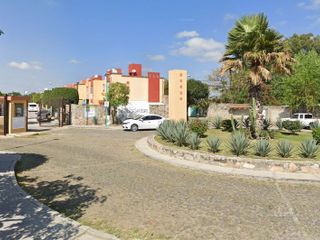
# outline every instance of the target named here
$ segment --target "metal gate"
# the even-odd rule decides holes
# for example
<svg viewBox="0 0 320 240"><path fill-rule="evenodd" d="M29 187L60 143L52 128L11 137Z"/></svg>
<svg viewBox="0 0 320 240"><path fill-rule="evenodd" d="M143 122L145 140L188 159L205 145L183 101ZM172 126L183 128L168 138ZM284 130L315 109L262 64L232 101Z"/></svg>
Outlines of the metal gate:
<svg viewBox="0 0 320 240"><path fill-rule="evenodd" d="M62 99L56 99L50 102L50 105L41 103L39 105L39 112L37 116L39 124L39 126L44 127L62 127L66 125L71 125L71 103L65 99L61 98ZM50 115L50 119L45 118L49 113Z"/></svg>

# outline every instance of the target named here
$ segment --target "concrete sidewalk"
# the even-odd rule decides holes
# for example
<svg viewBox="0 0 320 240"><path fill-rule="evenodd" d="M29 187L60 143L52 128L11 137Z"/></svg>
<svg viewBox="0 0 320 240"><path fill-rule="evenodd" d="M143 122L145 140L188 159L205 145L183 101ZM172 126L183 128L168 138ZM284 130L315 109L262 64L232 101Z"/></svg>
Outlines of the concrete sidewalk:
<svg viewBox="0 0 320 240"><path fill-rule="evenodd" d="M146 156L153 159L158 160L172 164L178 166L193 169L219 173L223 174L240 175L250 177L271 179L280 180L301 181L320 182L320 176L315 174L299 173L277 172L262 170L240 169L228 167L219 166L203 163L192 161L180 159L167 155L162 154L157 151L153 149L149 146L147 140L147 136L137 141L135 145L137 149L141 152Z"/></svg>
<svg viewBox="0 0 320 240"><path fill-rule="evenodd" d="M42 204L24 192L18 185L15 177L14 168L15 164L20 158L19 154L11 153L5 153L1 152L0 155L0 239L4 240L8 239L75 239L98 240L96 239L114 240L118 239L115 236L101 232L85 226L80 225L79 223L63 216L57 212Z"/></svg>

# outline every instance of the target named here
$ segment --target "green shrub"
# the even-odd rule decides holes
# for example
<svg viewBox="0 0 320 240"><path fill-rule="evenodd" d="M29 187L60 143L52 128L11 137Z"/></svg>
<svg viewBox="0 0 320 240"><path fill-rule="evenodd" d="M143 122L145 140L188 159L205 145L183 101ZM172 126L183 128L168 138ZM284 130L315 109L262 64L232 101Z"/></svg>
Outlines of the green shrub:
<svg viewBox="0 0 320 240"><path fill-rule="evenodd" d="M265 139L269 139L270 138L269 133L269 131L267 130L262 129L261 131L260 129L259 136L260 138Z"/></svg>
<svg viewBox="0 0 320 240"><path fill-rule="evenodd" d="M205 133L208 129L208 122L203 120L196 119L191 121L190 120L189 126L190 130L195 133L196 133L201 137L203 137Z"/></svg>
<svg viewBox="0 0 320 240"><path fill-rule="evenodd" d="M312 134L313 138L317 143L318 144L320 144L320 128L313 128L312 130Z"/></svg>
<svg viewBox="0 0 320 240"><path fill-rule="evenodd" d="M190 148L193 150L194 150L198 149L200 144L201 144L201 140L198 134L193 132L193 133L190 134L187 140L187 144L188 143Z"/></svg>
<svg viewBox="0 0 320 240"><path fill-rule="evenodd" d="M268 156L268 154L272 151L271 146L268 140L263 139L256 141L255 150L255 154L259 156L264 157Z"/></svg>
<svg viewBox="0 0 320 240"><path fill-rule="evenodd" d="M283 141L279 141L277 145L277 151L278 155L284 158L290 157L292 152L293 148L292 144L290 143L286 140L281 140Z"/></svg>
<svg viewBox="0 0 320 240"><path fill-rule="evenodd" d="M222 121L222 125L223 131L225 131L232 132L233 130L232 123L231 119L226 119ZM233 119L234 125L237 130L238 123L237 120Z"/></svg>
<svg viewBox="0 0 320 240"><path fill-rule="evenodd" d="M189 131L187 123L184 121L180 121L176 123L175 122L175 126L173 129L173 135L174 143L178 146L187 146L187 140L189 136Z"/></svg>
<svg viewBox="0 0 320 240"><path fill-rule="evenodd" d="M314 158L316 155L319 148L316 141L312 139L310 139L302 142L299 148L300 152L301 155L306 158Z"/></svg>
<svg viewBox="0 0 320 240"><path fill-rule="evenodd" d="M295 134L297 132L301 131L302 127L301 123L299 122L301 121L291 121L287 120L282 123L283 124L283 128L289 131L293 134Z"/></svg>
<svg viewBox="0 0 320 240"><path fill-rule="evenodd" d="M310 128L312 129L316 128L320 128L320 123L317 119L317 121L315 121L311 123L310 124Z"/></svg>
<svg viewBox="0 0 320 240"><path fill-rule="evenodd" d="M276 124L276 125L280 131L281 130L283 129L283 123L281 119L277 119Z"/></svg>
<svg viewBox="0 0 320 240"><path fill-rule="evenodd" d="M232 134L231 139L229 143L229 147L232 153L233 153L238 156L241 155L245 155L250 145L249 139L246 136L243 132L237 131Z"/></svg>
<svg viewBox="0 0 320 240"><path fill-rule="evenodd" d="M220 139L217 137L211 136L207 138L207 144L209 148L210 151L214 153L218 152L219 150L219 146L220 148L221 143Z"/></svg>
<svg viewBox="0 0 320 240"><path fill-rule="evenodd" d="M222 125L222 118L219 116L217 116L213 118L211 122L212 122L213 127L217 129L221 129Z"/></svg>

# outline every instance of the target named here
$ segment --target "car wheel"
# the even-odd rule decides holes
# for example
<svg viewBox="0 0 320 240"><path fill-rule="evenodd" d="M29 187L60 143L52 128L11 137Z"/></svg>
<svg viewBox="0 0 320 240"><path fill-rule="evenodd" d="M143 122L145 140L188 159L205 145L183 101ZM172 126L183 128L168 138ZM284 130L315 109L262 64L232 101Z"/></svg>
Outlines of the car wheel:
<svg viewBox="0 0 320 240"><path fill-rule="evenodd" d="M135 132L138 130L138 126L135 124L134 123L131 127L131 129L134 133Z"/></svg>

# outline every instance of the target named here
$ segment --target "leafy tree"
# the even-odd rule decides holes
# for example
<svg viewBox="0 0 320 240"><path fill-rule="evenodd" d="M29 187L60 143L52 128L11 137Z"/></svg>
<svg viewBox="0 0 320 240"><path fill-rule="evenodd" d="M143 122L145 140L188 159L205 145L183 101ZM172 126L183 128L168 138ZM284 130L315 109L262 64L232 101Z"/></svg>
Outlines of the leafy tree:
<svg viewBox="0 0 320 240"><path fill-rule="evenodd" d="M208 84L202 82L197 80L191 79L190 78L187 82L187 106L189 106L193 105L199 107L200 102L202 102L203 105L203 100L208 100L209 94L209 89Z"/></svg>
<svg viewBox="0 0 320 240"><path fill-rule="evenodd" d="M301 52L296 55L297 62L294 66L294 74L288 76L283 79L284 83L284 94L286 103L290 105L292 108L307 111L312 111L315 107L319 105L320 101L320 55L316 53L313 49L311 52L305 53Z"/></svg>
<svg viewBox="0 0 320 240"><path fill-rule="evenodd" d="M226 81L223 82L222 85L223 86L221 92L220 100L223 102L232 103L247 103L249 100L249 95L248 93L249 89L249 85L247 80L248 76L247 77L248 74L244 71L238 71L240 72L235 72L231 74L228 74L229 78L228 82Z"/></svg>
<svg viewBox="0 0 320 240"><path fill-rule="evenodd" d="M256 15L245 16L238 20L233 28L228 35L228 41L226 45L226 50L222 59L223 64L221 72L223 74L228 71L236 72L244 70L248 72L249 92L249 96L255 99L256 109L257 109L256 126L260 129L262 129L263 121L261 97L263 83L270 81L272 78L272 73L276 72L288 74L291 72L291 64L294 60L289 53L285 51L281 40L282 36L276 31L270 28L267 17L263 14ZM252 133L252 137L257 138L257 131Z"/></svg>
<svg viewBox="0 0 320 240"><path fill-rule="evenodd" d="M166 78L163 83L164 85L164 95L168 95L169 89L168 91L169 87L169 82Z"/></svg>
<svg viewBox="0 0 320 240"><path fill-rule="evenodd" d="M42 95L42 96L41 100L43 104L47 104L47 105L56 107L59 106L61 100L62 100L66 103L73 104L78 104L79 100L79 97L77 89L61 87L57 87L59 88L54 88L51 90L46 90Z"/></svg>
<svg viewBox="0 0 320 240"><path fill-rule="evenodd" d="M193 106L197 109L198 113L198 115L205 115L209 105L209 98L208 100L209 94L209 88L208 84L205 83L197 80L191 79L190 78L187 82L187 107L192 106Z"/></svg>
<svg viewBox="0 0 320 240"><path fill-rule="evenodd" d="M284 45L288 48L289 51L295 55L299 53L301 51L305 53L314 50L319 54L320 54L320 36L315 36L311 33L307 33L309 34L304 34L298 35L300 34L295 34L289 38L288 38L284 41Z"/></svg>
<svg viewBox="0 0 320 240"><path fill-rule="evenodd" d="M3 35L4 33L0 28L0 35Z"/></svg>
<svg viewBox="0 0 320 240"><path fill-rule="evenodd" d="M126 84L117 82L115 83L111 83L110 86L108 94L108 99L110 104L113 109L112 114L111 113L112 117L113 122L114 122L117 110L118 107L122 105L127 105L129 100L129 88Z"/></svg>
<svg viewBox="0 0 320 240"><path fill-rule="evenodd" d="M13 96L22 96L22 94L21 93L16 91L11 91L13 92L9 92L8 95Z"/></svg>
<svg viewBox="0 0 320 240"><path fill-rule="evenodd" d="M41 101L41 97L42 97L41 93L34 93L36 92L32 93L29 95L31 99L32 102L36 103L40 103Z"/></svg>

